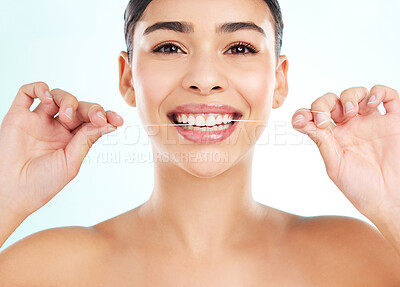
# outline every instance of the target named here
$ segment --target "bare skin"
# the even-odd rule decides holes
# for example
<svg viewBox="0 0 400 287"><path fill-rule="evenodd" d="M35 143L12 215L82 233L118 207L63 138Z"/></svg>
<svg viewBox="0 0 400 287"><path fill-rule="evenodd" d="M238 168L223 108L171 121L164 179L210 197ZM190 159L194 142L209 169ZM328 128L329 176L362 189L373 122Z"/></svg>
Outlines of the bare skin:
<svg viewBox="0 0 400 287"><path fill-rule="evenodd" d="M316 118L311 113L302 111L305 117L303 122L293 122L296 129L305 132L316 142L327 165L328 174L359 210L374 219L370 210L379 210L378 230L359 220L341 217L302 217L271 208L253 200L251 190L251 173L254 146L258 138L257 126L249 123L239 125L248 134L232 133L233 143L198 145L182 141L174 127L162 128L158 134L150 134L154 155L163 152L198 152L229 153L229 161L204 163L178 161L156 162L153 192L149 200L137 208L89 228L69 227L46 230L27 237L4 250L0 255L0 286L252 286L400 286L400 260L395 230L379 224L389 217L381 211L396 202L389 188L381 191L380 202L372 190L368 190L369 202L379 202L380 208L364 205L356 195L357 186L348 180L356 171L371 172L361 163L358 169L337 175L332 143L326 143L326 124L318 127L323 133L315 133ZM241 111L245 120L268 120L271 108L280 108L288 94L287 74L289 62L285 56L275 57L273 27L270 14L263 1L215 0L153 0L135 31L132 62L124 51L119 57L120 93L129 105L137 108L143 124L169 124L166 113L176 106L187 103L228 103ZM46 83L33 83L20 89L0 129L0 211L0 246L25 218L44 205L75 177L86 154L109 124L115 129L123 124L122 118L95 103L79 102L73 95L58 89L50 91ZM340 135L355 136L355 132L345 124L359 111L365 118L352 119L352 125L370 123L368 116L378 117L375 105L366 105L369 94L354 87L339 97L330 93L312 102L312 109L328 112L339 125L338 144L342 144ZM225 21L252 21L266 32L266 37L254 31L239 31L226 35L215 33L215 26ZM185 21L193 24L194 32L187 34L160 29L142 37L144 29L158 21ZM244 56L225 52L235 50L231 44L238 41L252 42L258 49L258 53ZM393 110L400 102L387 87L375 87L372 91ZM157 44L173 40L181 50L173 54L156 54L151 51ZM345 115L341 105L350 99L359 105L359 110ZM365 147L368 159L376 159L380 149ZM42 102L32 113L28 109L36 97ZM65 110L68 105L73 108L72 117L66 117ZM347 157L344 166L351 166L355 161ZM368 186L376 182L372 175ZM46 92L51 92L51 99L46 99ZM95 116L99 110L105 118ZM167 132L170 142L165 143Z"/></svg>
<svg viewBox="0 0 400 287"><path fill-rule="evenodd" d="M338 217L304 218L260 205L259 218L249 219L238 226L242 233L225 242L220 248L201 255L183 249L181 245L171 243L154 228L154 223L140 220L140 207L133 214L126 213L126 221L133 215L137 218L136 228L137 234L133 237L127 232L123 217L100 224L96 228L106 233L112 231L121 234L118 239L125 238L121 244L117 244L114 254L118 254L114 259L106 263L108 272L102 282L114 282L125 286L126 282L135 282L139 286L320 286L322 281L327 286L390 286L398 280L398 258L393 256L394 251L376 231L366 224L353 219ZM238 218L238 222L243 222Z"/></svg>
<svg viewBox="0 0 400 287"><path fill-rule="evenodd" d="M399 279L399 258L394 256L394 250L374 228L358 220L341 217L328 217L304 218L260 205L260 216L239 227L243 233L226 242L224 246L207 254L195 255L183 249L180 244L168 241L168 234L163 234L153 228L154 222L140 218L141 206L131 211L101 223L92 228L70 227L46 230L32 235L14 244L4 251L0 258L0 286L27 286L190 286L321 286L321 282L326 286L397 286Z"/></svg>

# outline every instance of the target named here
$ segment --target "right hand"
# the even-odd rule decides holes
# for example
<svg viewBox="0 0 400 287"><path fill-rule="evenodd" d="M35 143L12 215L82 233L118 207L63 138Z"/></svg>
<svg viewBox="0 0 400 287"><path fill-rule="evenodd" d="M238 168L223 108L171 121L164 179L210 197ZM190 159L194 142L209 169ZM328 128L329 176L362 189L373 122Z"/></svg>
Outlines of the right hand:
<svg viewBox="0 0 400 287"><path fill-rule="evenodd" d="M123 126L123 119L115 113L109 111L105 112L99 104L78 101L74 96L60 89L55 89L50 92L48 87L43 81L22 86L2 122L0 129L0 207L24 217L28 216L46 204L76 176L84 159L92 145L104 134L114 131L119 126ZM36 98L41 99L39 104L31 113L30 108ZM72 116L68 117L65 113L66 107L71 107L73 111ZM99 110L107 120L102 119L97 114Z"/></svg>

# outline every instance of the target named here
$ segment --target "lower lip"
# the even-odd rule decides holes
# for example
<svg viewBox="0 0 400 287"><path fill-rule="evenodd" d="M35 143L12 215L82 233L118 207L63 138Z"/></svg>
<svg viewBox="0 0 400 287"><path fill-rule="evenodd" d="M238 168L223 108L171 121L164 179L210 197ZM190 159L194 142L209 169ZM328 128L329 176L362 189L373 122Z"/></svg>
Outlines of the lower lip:
<svg viewBox="0 0 400 287"><path fill-rule="evenodd" d="M188 140L197 143L204 143L208 144L220 142L226 139L227 138L233 133L237 126L239 122L235 121L229 128L223 130L211 131L205 131L197 130L185 129L179 126L174 123L174 127L177 129L178 133Z"/></svg>

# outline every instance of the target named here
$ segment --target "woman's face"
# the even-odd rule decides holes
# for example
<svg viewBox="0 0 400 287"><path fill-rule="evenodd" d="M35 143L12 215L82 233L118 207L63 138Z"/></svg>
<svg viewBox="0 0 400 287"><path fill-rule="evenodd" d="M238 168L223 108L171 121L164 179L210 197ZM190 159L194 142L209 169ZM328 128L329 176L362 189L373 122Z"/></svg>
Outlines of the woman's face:
<svg viewBox="0 0 400 287"><path fill-rule="evenodd" d="M155 127L147 131L151 138L156 160L165 160L165 154L174 164L199 177L213 177L229 169L251 150L267 124L230 121L237 119L267 121L272 107L278 107L287 95L287 62L285 56L277 60L275 56L275 37L273 19L266 3L262 0L153 0L136 26L133 39L132 74L131 82L138 112L143 124L170 125ZM159 22L182 22L156 27L145 33L146 29ZM253 23L256 25L232 24L238 22ZM185 126L171 125L186 122ZM129 73L124 72L122 77L129 77Z"/></svg>

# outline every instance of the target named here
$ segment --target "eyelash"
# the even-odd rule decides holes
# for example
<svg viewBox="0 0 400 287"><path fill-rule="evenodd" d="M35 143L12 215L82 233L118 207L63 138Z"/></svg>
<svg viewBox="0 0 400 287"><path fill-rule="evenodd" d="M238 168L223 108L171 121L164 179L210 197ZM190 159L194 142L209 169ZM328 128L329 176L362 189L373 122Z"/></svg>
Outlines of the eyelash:
<svg viewBox="0 0 400 287"><path fill-rule="evenodd" d="M250 51L247 53L230 53L228 54L237 55L241 55L245 56L251 54L255 54L259 52L254 46L249 43L243 42L236 42L238 43L234 43L231 47L230 45L229 50L234 48L241 47L247 48ZM176 48L183 50L175 43L171 42L167 42L162 44L161 44L152 50L153 53L168 54L176 54L176 52L160 52L161 49L167 47L172 47L170 46L178 47Z"/></svg>

